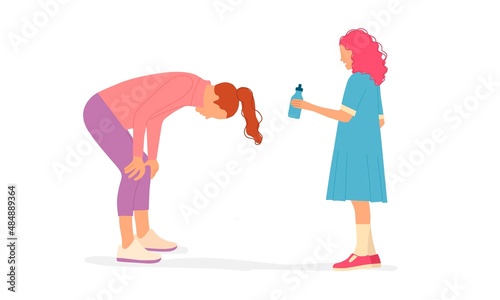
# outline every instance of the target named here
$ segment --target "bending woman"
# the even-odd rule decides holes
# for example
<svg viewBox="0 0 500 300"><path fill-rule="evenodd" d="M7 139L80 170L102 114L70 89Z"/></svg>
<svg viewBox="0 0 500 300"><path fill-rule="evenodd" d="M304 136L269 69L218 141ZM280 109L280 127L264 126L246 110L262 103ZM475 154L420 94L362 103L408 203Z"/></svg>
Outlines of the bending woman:
<svg viewBox="0 0 500 300"><path fill-rule="evenodd" d="M132 79L115 85L97 93L89 100L84 109L84 121L88 130L102 149L119 169L122 177L118 191L117 204L122 244L118 247L117 260L121 262L154 263L160 261L161 257L157 252L171 251L176 249L177 245L158 236L150 227L148 218L150 181L155 175L159 168L157 157L161 126L164 119L180 108L188 106L195 107L197 112L207 118L226 119L231 117L237 112L240 101L242 105L242 114L246 121L245 136L253 139L257 145L263 142L256 113L254 98L251 90L244 87L237 89L228 82L215 85L195 75L187 73L176 72L174 73L161 73ZM144 140L147 131L148 154L143 152ZM132 216L135 216L137 235L133 234ZM133 138L129 133L128 129L133 129Z"/></svg>
<svg viewBox="0 0 500 300"><path fill-rule="evenodd" d="M345 260L332 266L336 270L345 270L380 267L380 259L375 250L371 231L370 218L370 202L387 202L380 129L384 124L384 118L380 93L380 85L384 81L387 70L385 64L386 54L379 43L363 29L350 30L339 42L341 59L347 70L352 70L352 74L347 82L340 110L335 110L316 106L308 102L297 100L292 101L293 106L318 113L327 117L340 121L338 125L330 174L326 200L351 200L355 213L357 244L353 253Z"/></svg>

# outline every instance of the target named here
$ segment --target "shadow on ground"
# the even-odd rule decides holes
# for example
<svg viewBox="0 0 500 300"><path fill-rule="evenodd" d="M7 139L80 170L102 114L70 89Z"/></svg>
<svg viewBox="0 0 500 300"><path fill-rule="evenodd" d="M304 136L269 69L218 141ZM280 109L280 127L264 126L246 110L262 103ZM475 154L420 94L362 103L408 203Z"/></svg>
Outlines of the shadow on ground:
<svg viewBox="0 0 500 300"><path fill-rule="evenodd" d="M159 263L151 264L147 264L125 263L117 262L115 257L102 256L86 257L85 261L92 264L117 267L130 267L153 268L162 268L201 269L234 270L242 271L261 270L296 270L296 269L316 271L332 271L332 264L328 263L323 263L314 265L292 264L282 264L259 262L218 258L174 258L173 253L187 253L187 249L183 248L179 248L176 252L163 255L162 259ZM398 269L396 266L388 265L384 265L380 268L368 269L364 271L394 271Z"/></svg>

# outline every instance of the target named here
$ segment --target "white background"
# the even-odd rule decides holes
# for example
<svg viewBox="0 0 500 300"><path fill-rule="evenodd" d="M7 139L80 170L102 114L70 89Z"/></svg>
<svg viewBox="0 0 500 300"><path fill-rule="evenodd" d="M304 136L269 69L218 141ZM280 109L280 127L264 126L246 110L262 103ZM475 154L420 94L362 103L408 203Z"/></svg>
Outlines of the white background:
<svg viewBox="0 0 500 300"><path fill-rule="evenodd" d="M499 264L498 171L500 167L498 138L499 80L498 11L492 1L296 1L66 1L44 21L39 1L4 1L0 6L1 34L1 185L17 183L19 252L18 294L8 293L4 282L0 298L16 299L184 299L499 299L496 274ZM206 120L189 108L181 109L164 122L158 158L160 169L151 186L151 225L159 234L180 244L178 253L164 254L162 262L150 267L113 264L120 238L115 198L120 178L118 170L90 137L83 123L82 112L87 100L98 91L122 81L154 72L189 71L215 83L226 81L251 88L263 117L264 143L256 148L243 137L244 119L237 113L231 120ZM349 73L339 60L338 39L351 28L365 27L379 40L388 54L388 74L381 90L387 125L382 130L389 203L372 205L372 223L376 247L384 265L380 270L333 272L330 265L347 257L354 250L355 234L352 204L324 200L337 124L332 120L304 111L300 120L282 119L297 83L303 84L305 99L321 106L338 108ZM239 164L238 173L203 207L193 207L194 192L214 183L209 173L222 171L231 160ZM25 19L31 22L38 15L38 30L17 46L10 41L13 35L22 36ZM430 138L439 129L445 137L424 155L416 143ZM476 89L487 94L480 78L498 82L484 101L474 100ZM7 281L7 247L0 250L2 282ZM2 240L6 240L6 204L0 205ZM179 210L183 205L197 209L198 214L185 219ZM83 156L70 167L67 159L80 145ZM316 251L323 240L336 245L331 252ZM72 170L58 177L52 166L60 164ZM465 100L467 117L452 111ZM213 4L230 5L227 11L218 11ZM126 274L125 281L116 281L116 272Z"/></svg>

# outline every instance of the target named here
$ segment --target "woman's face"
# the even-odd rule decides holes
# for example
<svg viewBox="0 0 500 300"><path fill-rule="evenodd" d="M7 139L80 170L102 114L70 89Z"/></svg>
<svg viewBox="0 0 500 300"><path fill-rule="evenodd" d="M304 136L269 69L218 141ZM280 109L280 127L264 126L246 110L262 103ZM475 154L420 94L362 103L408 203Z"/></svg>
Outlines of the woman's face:
<svg viewBox="0 0 500 300"><path fill-rule="evenodd" d="M196 111L202 115L207 119L211 118L220 119L226 119L227 117L227 113L216 104L213 102L219 98L217 96L217 99L211 98L213 99L207 99L207 101L204 101L204 106L202 107L198 107L197 106Z"/></svg>
<svg viewBox="0 0 500 300"><path fill-rule="evenodd" d="M347 70L351 70L352 68L352 51L347 49L342 45L340 45L340 46L341 61L344 63Z"/></svg>

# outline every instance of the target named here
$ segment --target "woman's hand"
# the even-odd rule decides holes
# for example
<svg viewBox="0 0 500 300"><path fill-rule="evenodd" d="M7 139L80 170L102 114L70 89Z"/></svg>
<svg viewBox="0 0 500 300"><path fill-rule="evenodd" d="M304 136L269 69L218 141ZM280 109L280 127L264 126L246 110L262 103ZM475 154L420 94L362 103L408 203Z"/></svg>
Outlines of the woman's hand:
<svg viewBox="0 0 500 300"><path fill-rule="evenodd" d="M312 110L312 109L314 105L310 103L303 100L297 99L292 99L291 105L296 108L299 108L305 110Z"/></svg>
<svg viewBox="0 0 500 300"><path fill-rule="evenodd" d="M148 160L145 164L145 166L149 166L150 168L150 178L152 179L155 175L159 169L159 165L157 161L158 160Z"/></svg>
<svg viewBox="0 0 500 300"><path fill-rule="evenodd" d="M383 119L379 119L379 122L380 128L385 124L385 120Z"/></svg>
<svg viewBox="0 0 500 300"><path fill-rule="evenodd" d="M132 162L124 168L124 173L129 174L128 178L132 178L133 177L137 174L137 175L134 179L135 181L140 180L143 176L145 172L145 164L143 161L142 157L136 156L134 156Z"/></svg>

